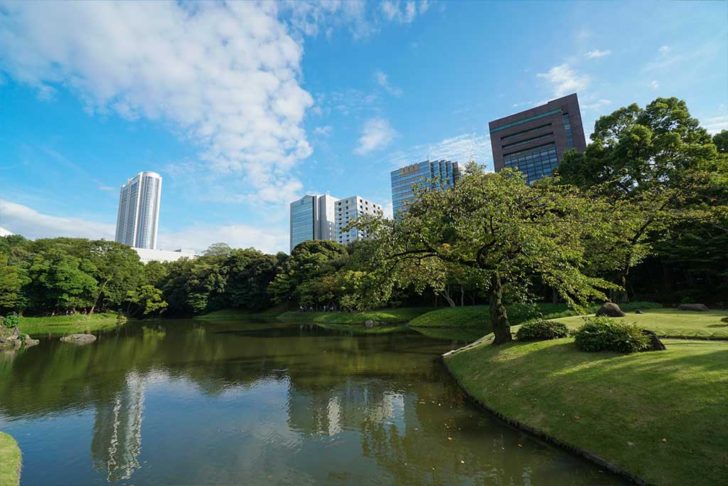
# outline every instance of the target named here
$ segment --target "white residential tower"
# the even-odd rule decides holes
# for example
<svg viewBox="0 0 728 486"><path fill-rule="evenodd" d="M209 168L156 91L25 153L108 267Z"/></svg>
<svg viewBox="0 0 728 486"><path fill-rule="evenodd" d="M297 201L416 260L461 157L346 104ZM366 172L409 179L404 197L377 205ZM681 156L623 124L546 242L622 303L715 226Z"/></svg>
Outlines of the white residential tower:
<svg viewBox="0 0 728 486"><path fill-rule="evenodd" d="M162 180L161 176L154 172L141 172L121 186L115 240L135 248L156 249L158 230L159 212L161 196Z"/></svg>

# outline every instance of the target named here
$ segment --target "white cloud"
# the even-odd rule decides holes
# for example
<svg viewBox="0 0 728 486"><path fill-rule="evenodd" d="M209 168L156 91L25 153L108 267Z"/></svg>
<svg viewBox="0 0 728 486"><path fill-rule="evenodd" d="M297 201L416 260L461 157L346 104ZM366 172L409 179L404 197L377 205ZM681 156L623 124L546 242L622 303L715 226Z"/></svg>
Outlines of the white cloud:
<svg viewBox="0 0 728 486"><path fill-rule="evenodd" d="M415 145L405 150L398 151L392 154L387 158L395 167L399 167L424 160L436 160L443 159L465 163L472 161L483 163L492 169L492 151L489 135L481 135L474 133L467 133L447 138L435 143Z"/></svg>
<svg viewBox="0 0 728 486"><path fill-rule="evenodd" d="M222 241L239 248L254 247L267 252L285 251L288 246L288 231L284 228L271 227L267 225L264 229L243 224L215 225L199 223L178 231L160 231L159 240L159 247L163 249L193 249L199 251L206 249L210 244ZM61 236L113 240L115 235L115 225L85 219L61 217L42 213L30 207L9 201L0 199L0 237L4 232L19 234L32 239Z"/></svg>
<svg viewBox="0 0 728 486"><path fill-rule="evenodd" d="M611 100L605 99L598 99L592 102L588 102L581 104L582 108L589 110L598 110L603 108L611 104Z"/></svg>
<svg viewBox="0 0 728 486"><path fill-rule="evenodd" d="M288 251L289 237L287 229L273 229L268 227L264 230L259 227L240 224L221 225L217 226L198 224L177 232L165 232L159 236L159 247L166 249L190 249L200 252L208 248L213 242L224 242L235 248L247 248L252 247L268 253L275 253L279 251Z"/></svg>
<svg viewBox="0 0 728 486"><path fill-rule="evenodd" d="M279 201L290 197L289 189L301 186L290 173L296 162L312 153L302 125L305 112L312 104L312 97L298 84L302 47L288 34L285 24L278 20L277 5L271 2L201 3L169 2L83 2L61 3L7 2L0 11L0 69L18 81L37 87L42 94L62 85L77 94L92 112L112 112L129 119L145 118L166 123L202 147L196 170L208 170L217 176L217 184L234 179L239 193L269 201Z"/></svg>
<svg viewBox="0 0 728 486"><path fill-rule="evenodd" d="M0 199L0 223L11 232L33 239L38 238L63 236L70 237L78 237L96 239L113 239L115 234L115 225L76 218L70 218L54 216L41 213L29 207L6 200Z"/></svg>
<svg viewBox="0 0 728 486"><path fill-rule="evenodd" d="M716 134L724 130L728 130L728 114L711 117L708 117L701 120L701 126L707 130L711 134Z"/></svg>
<svg viewBox="0 0 728 486"><path fill-rule="evenodd" d="M537 76L545 79L552 84L554 95L558 97L574 92L577 92L586 88L589 82L589 76L578 73L566 63L552 67L548 72L536 74Z"/></svg>
<svg viewBox="0 0 728 486"><path fill-rule="evenodd" d="M376 150L384 148L390 144L392 140L396 137L397 133L386 119L382 118L371 118L365 122L355 153L360 155L364 155Z"/></svg>
<svg viewBox="0 0 728 486"><path fill-rule="evenodd" d="M664 56L668 55L671 51L671 47L667 45L663 45L658 49L658 53L662 56Z"/></svg>
<svg viewBox="0 0 728 486"><path fill-rule="evenodd" d="M0 237L3 237L13 235L13 233L8 230L4 228L0 227Z"/></svg>
<svg viewBox="0 0 728 486"><path fill-rule="evenodd" d="M394 96L399 96L402 94L402 90L394 86L390 83L388 75L380 70L374 72L374 77L377 84L390 94Z"/></svg>
<svg viewBox="0 0 728 486"><path fill-rule="evenodd" d="M427 0L423 0L418 3L412 0L403 1L399 0L386 0L380 4L380 9L385 19L391 21L402 23L411 23L417 16L425 13L429 8L429 3Z"/></svg>
<svg viewBox="0 0 728 486"><path fill-rule="evenodd" d="M611 54L611 50L602 50L597 49L589 51L584 55L589 59L594 59L598 58L605 57Z"/></svg>
<svg viewBox="0 0 728 486"><path fill-rule="evenodd" d="M655 90L659 88L660 86L659 82L656 80L652 80L650 83L650 87Z"/></svg>
<svg viewBox="0 0 728 486"><path fill-rule="evenodd" d="M323 126L319 126L315 127L313 131L315 135L322 137L326 137L330 136L333 130L333 127L329 125L325 125Z"/></svg>

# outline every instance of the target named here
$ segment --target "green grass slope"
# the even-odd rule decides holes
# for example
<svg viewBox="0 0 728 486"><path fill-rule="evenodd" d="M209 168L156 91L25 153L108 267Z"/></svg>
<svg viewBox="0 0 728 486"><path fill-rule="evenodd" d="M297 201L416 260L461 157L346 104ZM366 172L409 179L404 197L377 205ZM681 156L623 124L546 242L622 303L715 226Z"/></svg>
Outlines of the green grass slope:
<svg viewBox="0 0 728 486"><path fill-rule="evenodd" d="M33 317L21 317L19 326L20 331L34 336L60 336L68 334L111 330L117 328L117 314L113 313L98 313L90 316L81 314L55 316Z"/></svg>
<svg viewBox="0 0 728 486"><path fill-rule="evenodd" d="M291 311L283 313L278 316L278 320L287 323L314 324L364 325L367 320L377 321L387 325L394 325L405 324L420 315L433 309L432 308L422 307L417 307L413 308L402 308L382 309L370 311L358 312L305 312Z"/></svg>
<svg viewBox="0 0 728 486"><path fill-rule="evenodd" d="M728 316L728 311L713 311L703 312L685 311L664 308L666 309L645 309L642 314L637 314L627 311L625 317L613 319L629 323L634 323L640 327L654 331L659 336L663 337L686 338L717 339L728 340L728 322L721 321ZM556 319L572 328L579 328L584 322L582 317L575 316Z"/></svg>
<svg viewBox="0 0 728 486"><path fill-rule="evenodd" d="M286 306L277 306L258 312L254 312L238 309L224 309L193 317L195 319L209 321L232 321L237 320L276 319L278 316L286 311Z"/></svg>
<svg viewBox="0 0 728 486"><path fill-rule="evenodd" d="M608 353L588 353L577 351L571 337L559 340L530 343L515 343L499 346L483 343L445 357L447 366L469 394L506 416L540 430L564 442L588 451L654 484L669 485L723 485L728 474L728 343L719 341L691 341L665 340L667 351L619 355Z"/></svg>
<svg viewBox="0 0 728 486"><path fill-rule="evenodd" d="M21 463L21 452L16 442L10 435L0 432L0 486L16 486L19 484Z"/></svg>

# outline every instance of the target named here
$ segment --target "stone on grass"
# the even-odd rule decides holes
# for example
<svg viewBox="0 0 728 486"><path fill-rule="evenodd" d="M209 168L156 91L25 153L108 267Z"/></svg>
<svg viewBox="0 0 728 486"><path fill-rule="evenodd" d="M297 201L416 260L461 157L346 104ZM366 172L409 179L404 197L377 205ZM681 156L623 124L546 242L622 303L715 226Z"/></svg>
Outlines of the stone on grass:
<svg viewBox="0 0 728 486"><path fill-rule="evenodd" d="M365 327L367 328L371 328L376 327L381 325L381 323L375 320L366 320L365 323Z"/></svg>
<svg viewBox="0 0 728 486"><path fill-rule="evenodd" d="M699 304L680 304L678 307L679 310L704 312L709 310L709 309L705 304L701 304L697 303Z"/></svg>
<svg viewBox="0 0 728 486"><path fill-rule="evenodd" d="M79 345L83 345L92 343L96 341L96 336L89 334L71 334L61 338L61 341L67 343Z"/></svg>
<svg viewBox="0 0 728 486"><path fill-rule="evenodd" d="M605 302L599 309L596 313L596 316L619 317L624 317L625 315L624 313L616 303L610 302Z"/></svg>
<svg viewBox="0 0 728 486"><path fill-rule="evenodd" d="M662 350L666 350L665 346L654 332L649 330L641 330L642 334L648 337L650 344L650 350L657 351Z"/></svg>

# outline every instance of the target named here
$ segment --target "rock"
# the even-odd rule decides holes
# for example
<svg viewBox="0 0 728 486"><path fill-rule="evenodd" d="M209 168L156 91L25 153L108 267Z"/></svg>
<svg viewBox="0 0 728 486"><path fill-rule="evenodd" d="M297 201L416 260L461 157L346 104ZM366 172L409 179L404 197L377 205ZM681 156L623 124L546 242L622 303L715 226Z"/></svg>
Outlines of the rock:
<svg viewBox="0 0 728 486"><path fill-rule="evenodd" d="M27 348L34 346L39 344L39 340L35 339L32 339L29 335L25 334L24 333L22 342L24 347Z"/></svg>
<svg viewBox="0 0 728 486"><path fill-rule="evenodd" d="M641 330L642 334L648 337L650 341L650 350L657 351L662 350L666 350L665 346L653 331L647 330Z"/></svg>
<svg viewBox="0 0 728 486"><path fill-rule="evenodd" d="M635 312L635 314L642 314L642 311L640 309L636 309Z"/></svg>
<svg viewBox="0 0 728 486"><path fill-rule="evenodd" d="M96 341L96 336L89 334L73 334L62 337L61 340L62 342L74 344L79 345L83 345L92 343Z"/></svg>
<svg viewBox="0 0 728 486"><path fill-rule="evenodd" d="M624 317L625 315L624 313L616 303L610 302L605 302L599 309L596 313L596 316L619 317Z"/></svg>
<svg viewBox="0 0 728 486"><path fill-rule="evenodd" d="M376 327L381 325L382 324L378 321L374 320L369 320L365 321L365 327L367 328L371 328Z"/></svg>
<svg viewBox="0 0 728 486"><path fill-rule="evenodd" d="M679 311L680 310L691 311L697 311L701 312L708 311L709 309L706 305L702 304L682 304L678 306Z"/></svg>

